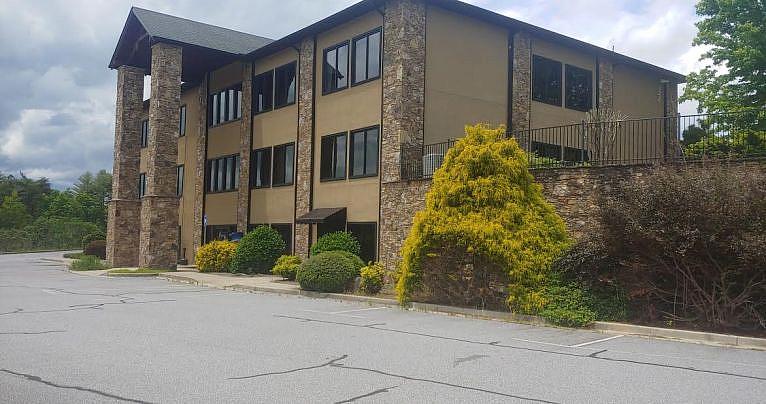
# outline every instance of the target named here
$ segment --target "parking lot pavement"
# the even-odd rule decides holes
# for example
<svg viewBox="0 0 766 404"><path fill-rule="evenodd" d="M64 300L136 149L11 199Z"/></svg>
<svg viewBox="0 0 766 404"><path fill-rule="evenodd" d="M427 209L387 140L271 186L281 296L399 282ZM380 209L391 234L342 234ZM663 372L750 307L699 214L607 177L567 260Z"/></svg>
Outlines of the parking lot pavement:
<svg viewBox="0 0 766 404"><path fill-rule="evenodd" d="M176 284L156 279L112 279L71 274L53 259L57 253L0 255L0 402L491 402L762 402L766 394L766 352L607 334L470 319L322 299L227 291Z"/></svg>

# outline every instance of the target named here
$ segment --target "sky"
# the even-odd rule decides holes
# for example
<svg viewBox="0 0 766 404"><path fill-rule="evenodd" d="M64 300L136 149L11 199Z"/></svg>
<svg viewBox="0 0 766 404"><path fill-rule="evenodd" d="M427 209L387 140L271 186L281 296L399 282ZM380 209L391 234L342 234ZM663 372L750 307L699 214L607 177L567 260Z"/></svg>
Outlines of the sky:
<svg viewBox="0 0 766 404"><path fill-rule="evenodd" d="M23 173L31 178L48 177L55 188L63 189L70 186L85 171L111 170L114 135L116 72L106 68L130 8L136 6L276 39L299 29L353 4L354 0L1 0L0 8L0 172L11 174ZM694 0L469 0L476 5L527 22L685 74L700 68L699 56L703 50L690 45L696 33ZM694 112L694 105L681 105L680 112Z"/></svg>

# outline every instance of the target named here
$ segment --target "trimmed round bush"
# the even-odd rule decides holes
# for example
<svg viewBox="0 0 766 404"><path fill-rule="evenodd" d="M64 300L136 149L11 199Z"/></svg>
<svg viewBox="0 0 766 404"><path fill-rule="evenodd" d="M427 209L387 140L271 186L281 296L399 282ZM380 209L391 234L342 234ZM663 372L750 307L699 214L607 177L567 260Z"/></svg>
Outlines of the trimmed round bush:
<svg viewBox="0 0 766 404"><path fill-rule="evenodd" d="M292 255L282 255L277 261L275 266L272 268L271 273L282 277L288 280L295 280L298 267L299 267L302 261L301 261L300 257Z"/></svg>
<svg viewBox="0 0 766 404"><path fill-rule="evenodd" d="M287 248L280 235L276 230L266 226L259 226L252 231L248 232L239 242L232 263L232 272L252 274L250 273L258 273L265 274L269 273L282 253Z"/></svg>
<svg viewBox="0 0 766 404"><path fill-rule="evenodd" d="M358 271L357 264L347 253L335 251L329 251L314 255L300 265L296 274L296 278L302 289L313 291L338 293L343 292L356 276Z"/></svg>
<svg viewBox="0 0 766 404"><path fill-rule="evenodd" d="M83 236L81 245L84 251L88 245L93 241L100 240L105 240L106 236L103 232L99 231L97 232L93 232L89 233L84 236Z"/></svg>
<svg viewBox="0 0 766 404"><path fill-rule="evenodd" d="M354 276L359 276L361 270L365 265L364 261L357 255L346 251L332 251L339 254L343 256L349 260L352 265L353 271Z"/></svg>
<svg viewBox="0 0 766 404"><path fill-rule="evenodd" d="M364 293L371 295L379 293L384 284L384 280L385 270L381 263L371 263L360 270L361 279L360 288Z"/></svg>
<svg viewBox="0 0 766 404"><path fill-rule="evenodd" d="M106 244L105 240L94 240L89 242L83 251L84 255L89 255L98 257L100 259L106 259Z"/></svg>
<svg viewBox="0 0 766 404"><path fill-rule="evenodd" d="M317 242L311 246L310 253L314 255L324 252L333 251L345 251L358 256L360 253L360 245L358 241L351 233L343 231L328 233L318 238Z"/></svg>
<svg viewBox="0 0 766 404"><path fill-rule="evenodd" d="M228 241L213 241L204 245L199 248L195 257L195 262L197 267L200 272L224 272L229 270L233 258L237 247L235 243Z"/></svg>

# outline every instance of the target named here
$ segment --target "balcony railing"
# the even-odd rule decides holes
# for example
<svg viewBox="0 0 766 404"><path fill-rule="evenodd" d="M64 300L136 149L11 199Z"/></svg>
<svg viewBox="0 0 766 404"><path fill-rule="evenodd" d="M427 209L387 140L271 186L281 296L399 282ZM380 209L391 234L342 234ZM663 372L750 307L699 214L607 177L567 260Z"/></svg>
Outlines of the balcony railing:
<svg viewBox="0 0 766 404"><path fill-rule="evenodd" d="M508 137L513 137L527 153L529 165L532 169L593 166L619 166L653 164L665 162L692 161L703 159L755 159L766 158L766 108L736 112L592 122L533 129L506 133ZM456 140L424 145L402 145L401 174L403 179L430 178L441 165L449 149L455 144Z"/></svg>

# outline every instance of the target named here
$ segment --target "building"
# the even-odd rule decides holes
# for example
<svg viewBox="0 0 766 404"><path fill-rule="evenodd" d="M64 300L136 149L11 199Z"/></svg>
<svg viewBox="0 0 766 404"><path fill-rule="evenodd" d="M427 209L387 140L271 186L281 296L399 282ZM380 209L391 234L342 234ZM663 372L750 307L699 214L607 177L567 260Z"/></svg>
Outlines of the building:
<svg viewBox="0 0 766 404"><path fill-rule="evenodd" d="M281 232L291 252L305 256L313 240L329 231L348 229L360 238L365 259L393 260L410 223L400 217L411 217L410 197L424 193L428 182L403 180L400 167L407 150L460 137L466 124L482 122L520 130L580 122L591 107L610 107L632 117L675 116L678 84L685 79L680 74L455 0L365 0L281 39L273 40L137 8L131 9L109 66L118 71L113 194L109 207L107 257L113 266L174 267L179 259L191 262L197 246L222 234L266 223ZM144 75L151 75L151 95L147 103L142 99Z"/></svg>

